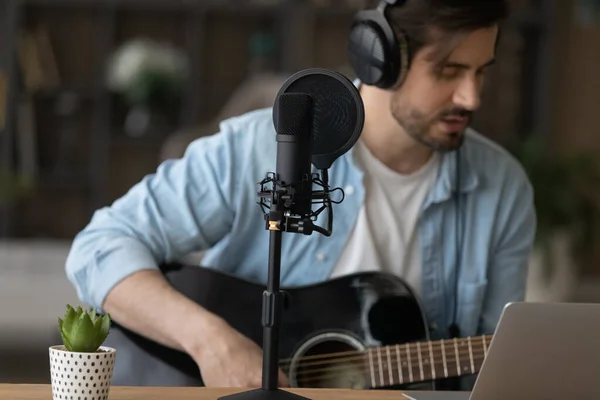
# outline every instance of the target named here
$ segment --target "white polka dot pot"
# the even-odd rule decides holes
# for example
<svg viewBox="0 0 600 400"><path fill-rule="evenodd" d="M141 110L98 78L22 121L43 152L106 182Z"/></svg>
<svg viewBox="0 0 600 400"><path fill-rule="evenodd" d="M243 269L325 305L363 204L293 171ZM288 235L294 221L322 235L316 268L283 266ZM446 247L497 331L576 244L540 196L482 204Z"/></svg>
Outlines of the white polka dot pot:
<svg viewBox="0 0 600 400"><path fill-rule="evenodd" d="M109 347L101 346L97 352L90 353L82 352L70 352L62 345L49 347L51 378L51 385L54 400L108 400L110 387L113 374L116 351Z"/></svg>

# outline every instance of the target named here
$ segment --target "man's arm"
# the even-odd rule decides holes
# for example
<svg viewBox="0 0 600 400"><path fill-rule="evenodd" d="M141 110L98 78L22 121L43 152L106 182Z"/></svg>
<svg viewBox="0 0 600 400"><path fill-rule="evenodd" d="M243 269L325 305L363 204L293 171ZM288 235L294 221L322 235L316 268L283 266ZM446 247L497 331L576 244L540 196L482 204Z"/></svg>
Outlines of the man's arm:
<svg viewBox="0 0 600 400"><path fill-rule="evenodd" d="M174 289L165 279L161 272L152 269L138 271L116 284L107 296L103 306L104 311L109 312L112 318L128 328L166 346L191 354L194 358L198 358L211 340L228 326L226 322L219 317L209 312Z"/></svg>
<svg viewBox="0 0 600 400"><path fill-rule="evenodd" d="M182 349L192 346L191 337L200 338L204 332L221 320L173 290L157 268L159 263L175 260L191 252L209 248L229 232L235 213L233 209L236 163L234 132L222 132L211 137L201 139L192 144L182 159L166 161L159 166L156 173L146 177L112 205L96 212L89 225L76 236L66 264L67 276L76 289L80 300L97 309L110 312L114 320L133 330L171 347ZM180 332L185 328L190 332Z"/></svg>
<svg viewBox="0 0 600 400"><path fill-rule="evenodd" d="M535 238L536 230L536 219L533 190L527 178L522 170L510 177L512 183L506 191L502 202L503 209L499 214L501 230L498 234L498 238L487 274L488 285L480 322L480 334L492 334L495 330L498 321L505 305L510 302L523 301L525 297L529 258Z"/></svg>
<svg viewBox="0 0 600 400"><path fill-rule="evenodd" d="M88 226L76 237L66 264L67 275L76 288L80 299L98 309L110 312L115 321L135 332L170 347L188 352L201 370L202 380L208 386L233 387L259 387L262 381L262 351L258 345L234 329L219 317L191 301L171 287L158 269L158 263L179 259L188 253L210 248L231 231L235 217L235 205L243 194L238 188L239 181L256 154L247 149L252 146L253 132L236 132L226 129L213 136L200 139L190 145L183 158L162 163L156 174L148 176L110 207L98 211ZM277 386L284 387L289 386L289 381L280 368Z"/></svg>

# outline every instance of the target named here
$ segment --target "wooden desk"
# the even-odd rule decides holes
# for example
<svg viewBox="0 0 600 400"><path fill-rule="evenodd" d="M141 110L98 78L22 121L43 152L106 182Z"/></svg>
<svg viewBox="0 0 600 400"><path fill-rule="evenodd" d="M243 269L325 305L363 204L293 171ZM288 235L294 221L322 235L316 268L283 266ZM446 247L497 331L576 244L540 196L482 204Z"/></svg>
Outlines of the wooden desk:
<svg viewBox="0 0 600 400"><path fill-rule="evenodd" d="M192 387L132 387L114 386L110 388L109 400L215 400L221 396L247 390L247 389L214 388ZM313 400L364 400L368 399L389 400L410 400L398 391L384 391L380 390L374 391L345 390L335 389L294 389L289 391L308 397ZM13 400L52 400L51 385L10 384L0 384L0 399Z"/></svg>

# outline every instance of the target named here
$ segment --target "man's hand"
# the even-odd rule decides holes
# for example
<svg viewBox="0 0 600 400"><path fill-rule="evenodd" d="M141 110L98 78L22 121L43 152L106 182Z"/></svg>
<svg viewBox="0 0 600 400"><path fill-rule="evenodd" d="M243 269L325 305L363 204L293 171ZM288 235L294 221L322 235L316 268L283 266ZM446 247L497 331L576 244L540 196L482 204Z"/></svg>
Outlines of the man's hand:
<svg viewBox="0 0 600 400"><path fill-rule="evenodd" d="M191 355L199 366L203 381L206 386L221 387L240 387L257 388L262 386L262 363L263 357L261 348L252 341L225 323L214 326L214 334L205 342L200 351L194 351ZM278 387L289 387L289 380L280 368L278 382Z"/></svg>
<svg viewBox="0 0 600 400"><path fill-rule="evenodd" d="M201 307L174 289L157 270L144 270L136 273L121 281L110 291L104 306L104 310L111 313L113 319L128 328L164 345L187 353L195 360L206 386L237 387L250 387L257 388L262 386L262 351L260 347L229 325L225 320ZM288 379L280 370L278 382L279 387L289 387Z"/></svg>

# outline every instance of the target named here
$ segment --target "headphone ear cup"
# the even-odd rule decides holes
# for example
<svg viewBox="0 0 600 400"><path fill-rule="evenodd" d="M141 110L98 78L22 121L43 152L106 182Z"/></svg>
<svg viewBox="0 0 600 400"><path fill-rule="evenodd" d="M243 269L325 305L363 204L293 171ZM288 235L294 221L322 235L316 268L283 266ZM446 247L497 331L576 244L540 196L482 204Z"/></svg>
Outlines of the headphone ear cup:
<svg viewBox="0 0 600 400"><path fill-rule="evenodd" d="M365 84L375 86L379 86L388 80L391 74L389 62L389 56L385 56L387 51L381 33L374 24L367 22L358 22L353 27L350 32L348 45L349 61L357 76L360 81Z"/></svg>
<svg viewBox="0 0 600 400"><path fill-rule="evenodd" d="M397 84L399 78L406 73L401 70L401 65L407 60L401 60L401 49L393 31L381 13L374 11L367 11L358 14L350 30L348 46L348 54L349 62L356 74L358 79L363 83L385 89L392 88Z"/></svg>

